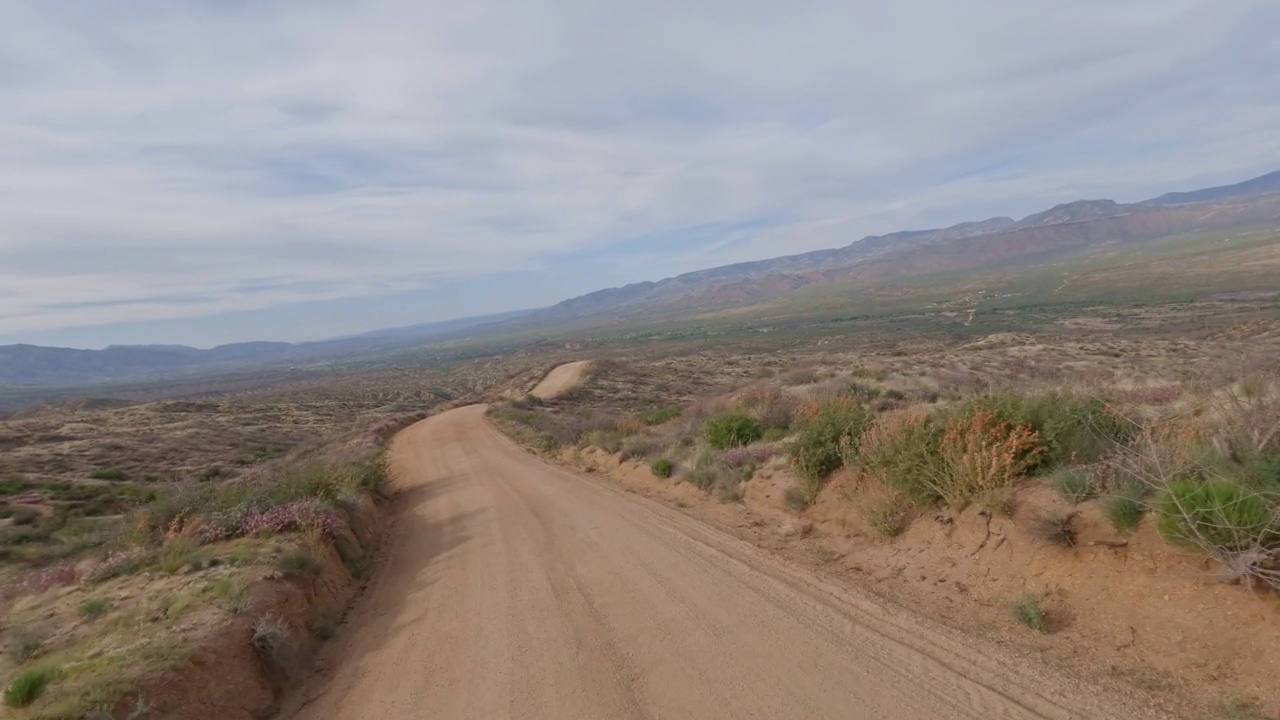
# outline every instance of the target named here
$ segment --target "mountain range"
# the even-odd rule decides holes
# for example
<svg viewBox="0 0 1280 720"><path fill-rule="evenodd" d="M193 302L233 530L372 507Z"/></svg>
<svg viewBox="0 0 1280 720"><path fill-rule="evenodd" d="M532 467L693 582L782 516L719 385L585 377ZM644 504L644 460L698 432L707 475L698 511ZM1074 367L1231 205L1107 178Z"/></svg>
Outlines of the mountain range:
<svg viewBox="0 0 1280 720"><path fill-rule="evenodd" d="M99 351L19 345L0 346L0 385L64 385L146 380L363 357L452 338L524 327L547 327L590 319L630 318L730 307L783 296L806 286L850 282L864 277L884 281L932 271L1018 266L1111 244L1140 242L1195 232L1280 226L1280 175L1279 171L1232 185L1169 194L1126 205L1107 199L1072 201L1017 220L1000 217L935 229L908 231L864 238L844 247L718 267L665 279L598 291L538 310L376 331L355 337L300 344L265 342L240 343L203 350L182 346L114 346Z"/></svg>

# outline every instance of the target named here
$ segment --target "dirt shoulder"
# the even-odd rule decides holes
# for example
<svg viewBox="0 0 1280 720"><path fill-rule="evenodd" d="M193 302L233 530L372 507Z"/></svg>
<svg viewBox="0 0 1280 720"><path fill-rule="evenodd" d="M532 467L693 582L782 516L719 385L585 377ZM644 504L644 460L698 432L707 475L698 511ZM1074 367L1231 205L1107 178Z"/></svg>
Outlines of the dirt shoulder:
<svg viewBox="0 0 1280 720"><path fill-rule="evenodd" d="M768 463L743 485L741 501L726 503L688 484L656 477L648 466L596 449L567 449L556 458L560 463L664 504L785 557L846 586L860 588L1010 649L1017 648L1071 674L1107 685L1121 684L1145 704L1181 718L1264 718L1280 710L1280 695L1272 680L1280 669L1280 604L1273 595L1211 581L1204 558L1170 548L1149 524L1122 538L1112 530L1095 502L1069 508L1050 488L1033 484L1018 492L1009 518L975 505L962 512L939 511L915 522L895 539L881 539L866 525L864 504L875 500L853 489L854 478L847 472L835 476L811 507L799 513L787 507L784 494L796 481L781 458ZM1076 548L1057 548L1033 537L1028 526L1044 513L1073 511L1079 535ZM1047 633L1032 632L1010 620L1010 603L1029 594L1039 600L1046 613Z"/></svg>

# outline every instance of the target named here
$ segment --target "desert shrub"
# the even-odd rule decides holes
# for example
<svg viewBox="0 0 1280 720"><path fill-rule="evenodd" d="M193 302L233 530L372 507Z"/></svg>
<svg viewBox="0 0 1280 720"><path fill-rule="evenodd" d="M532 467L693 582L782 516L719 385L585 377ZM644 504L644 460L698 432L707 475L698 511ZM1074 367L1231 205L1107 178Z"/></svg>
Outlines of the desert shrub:
<svg viewBox="0 0 1280 720"><path fill-rule="evenodd" d="M155 553L151 550L146 548L135 548L133 549L114 551L101 561L93 565L86 571L84 581L90 584L95 584L107 581L113 578L132 574L147 566L155 557Z"/></svg>
<svg viewBox="0 0 1280 720"><path fill-rule="evenodd" d="M223 577L213 581L209 588L214 597L218 599L223 608L232 614L239 615L249 611L251 604L251 599L244 585L233 577Z"/></svg>
<svg viewBox="0 0 1280 720"><path fill-rule="evenodd" d="M111 604L109 599L102 597L96 597L87 599L78 605L77 611L81 618L87 621L91 621L99 617L110 608Z"/></svg>
<svg viewBox="0 0 1280 720"><path fill-rule="evenodd" d="M792 425L798 405L796 399L781 390L775 388L751 392L742 399L741 405L751 417L758 421L764 431L773 430L786 431Z"/></svg>
<svg viewBox="0 0 1280 720"><path fill-rule="evenodd" d="M27 484L24 480L17 478L10 478L0 482L0 496L7 496L16 495L22 492L27 488Z"/></svg>
<svg viewBox="0 0 1280 720"><path fill-rule="evenodd" d="M1062 547L1075 547L1077 540L1077 535L1073 523L1074 515L1070 513L1049 512L1038 515L1034 518L1030 527L1032 535L1045 542Z"/></svg>
<svg viewBox="0 0 1280 720"><path fill-rule="evenodd" d="M315 561L312 556L304 552L295 552L287 554L280 558L277 564L278 569L282 572L289 575L294 575L302 573L310 569L315 565Z"/></svg>
<svg viewBox="0 0 1280 720"><path fill-rule="evenodd" d="M748 465L757 466L773 458L779 453L780 449L776 444L759 443L730 449L724 452L719 458L719 462L728 468L735 469L742 468Z"/></svg>
<svg viewBox="0 0 1280 720"><path fill-rule="evenodd" d="M658 458L652 462L650 466L651 470L656 477L663 478L670 478L674 472L674 465L668 458Z"/></svg>
<svg viewBox="0 0 1280 720"><path fill-rule="evenodd" d="M986 398L982 401L1014 425L1027 425L1037 436L1042 450L1029 470L1045 470L1064 465L1096 462L1111 452L1117 445L1129 442L1137 433L1137 426L1109 409L1102 400L1067 393L1052 392L1032 395L999 395Z"/></svg>
<svg viewBox="0 0 1280 720"><path fill-rule="evenodd" d="M784 501L788 508L798 511L803 510L810 506L816 499L816 495L813 491L813 486L803 483L799 483L787 488L784 494Z"/></svg>
<svg viewBox="0 0 1280 720"><path fill-rule="evenodd" d="M721 471L710 455L704 453L698 457L690 468L682 475L683 479L701 490L709 491L715 483Z"/></svg>
<svg viewBox="0 0 1280 720"><path fill-rule="evenodd" d="M22 708L31 705L41 696L48 685L53 681L55 674L52 669L45 667L35 667L19 671L5 691L4 696L5 705L11 708Z"/></svg>
<svg viewBox="0 0 1280 720"><path fill-rule="evenodd" d="M611 454L621 452L623 444L623 436L615 430L608 430L594 429L583 434L578 444L583 447L595 447Z"/></svg>
<svg viewBox="0 0 1280 720"><path fill-rule="evenodd" d="M941 476L948 472L939 450L944 428L936 418L923 412L905 411L882 416L867 430L856 444L846 444L845 453L846 462L856 462L868 474L878 478L905 495L918 505L927 506L936 504L941 498L937 489Z"/></svg>
<svg viewBox="0 0 1280 720"><path fill-rule="evenodd" d="M976 403L951 412L937 447L946 470L932 479L937 496L950 505L962 505L978 495L1011 486L1036 464L1040 451L1038 436L1028 425L1009 422L997 411Z"/></svg>
<svg viewBox="0 0 1280 720"><path fill-rule="evenodd" d="M740 473L730 471L719 474L713 484L711 489L713 493L720 501L728 503L740 501L744 494L742 487L744 479Z"/></svg>
<svg viewBox="0 0 1280 720"><path fill-rule="evenodd" d="M118 482L127 480L127 474L123 470L116 468L106 468L93 471L90 476L93 479Z"/></svg>
<svg viewBox="0 0 1280 720"><path fill-rule="evenodd" d="M199 550L200 544L195 538L184 536L177 536L166 541L159 551L157 557L157 563L161 571L167 574L175 574L185 566Z"/></svg>
<svg viewBox="0 0 1280 720"><path fill-rule="evenodd" d="M1119 484L1111 494L1103 502L1103 508L1104 514L1113 528L1118 532L1126 532L1134 530L1139 526L1147 508L1145 500L1147 493L1147 487L1136 481L1126 481Z"/></svg>
<svg viewBox="0 0 1280 720"><path fill-rule="evenodd" d="M637 417L638 421L646 426L656 426L665 424L677 418L681 414L679 408L667 406L665 407L654 408L641 412Z"/></svg>
<svg viewBox="0 0 1280 720"><path fill-rule="evenodd" d="M1231 551L1239 551L1254 547L1268 548L1280 543L1280 530L1275 509L1264 496L1232 482L1221 480L1201 482L1185 479L1172 481L1156 500L1157 526L1164 538L1178 544L1197 547L1211 547Z"/></svg>
<svg viewBox="0 0 1280 720"><path fill-rule="evenodd" d="M1280 453L1258 451L1245 442L1219 442L1212 449L1206 450L1198 460L1193 473L1205 479L1212 478L1226 479L1253 490L1265 493L1280 493Z"/></svg>
<svg viewBox="0 0 1280 720"><path fill-rule="evenodd" d="M777 443L786 439L788 435L788 430L781 428L766 428L762 435L761 441L767 443Z"/></svg>
<svg viewBox="0 0 1280 720"><path fill-rule="evenodd" d="M704 435L709 445L715 449L724 450L749 444L760 440L763 430L758 422L744 414L736 412L730 412L710 418L706 423L704 429Z"/></svg>
<svg viewBox="0 0 1280 720"><path fill-rule="evenodd" d="M1045 613L1038 598L1033 595L1026 595L1011 603L1010 608L1011 617L1018 623L1037 632L1044 633L1049 629Z"/></svg>
<svg viewBox="0 0 1280 720"><path fill-rule="evenodd" d="M667 448L669 442L663 438L647 434L639 434L627 438L622 442L620 452L622 460L641 459L646 459L658 454Z"/></svg>
<svg viewBox="0 0 1280 720"><path fill-rule="evenodd" d="M909 512L903 499L883 498L875 501L866 508L864 518L867 525L874 533L883 538L892 538L900 534L906 528Z"/></svg>
<svg viewBox="0 0 1280 720"><path fill-rule="evenodd" d="M820 379L816 371L809 369L802 369L789 372L782 376L781 381L784 385L791 386L811 385L817 383Z"/></svg>
<svg viewBox="0 0 1280 720"><path fill-rule="evenodd" d="M838 398L801 408L795 424L795 437L787 449L793 465L802 477L819 482L843 466L847 448L857 443L871 422L871 414L865 407L847 398Z"/></svg>
<svg viewBox="0 0 1280 720"><path fill-rule="evenodd" d="M1077 504L1093 498L1098 494L1098 489L1088 469L1084 468L1060 468L1054 472L1052 477L1055 488L1060 496L1069 503Z"/></svg>
<svg viewBox="0 0 1280 720"><path fill-rule="evenodd" d="M252 634L251 639L252 645L264 658L275 661L279 660L281 652L291 645L291 628L284 619L276 615L268 613L255 619L251 627Z"/></svg>

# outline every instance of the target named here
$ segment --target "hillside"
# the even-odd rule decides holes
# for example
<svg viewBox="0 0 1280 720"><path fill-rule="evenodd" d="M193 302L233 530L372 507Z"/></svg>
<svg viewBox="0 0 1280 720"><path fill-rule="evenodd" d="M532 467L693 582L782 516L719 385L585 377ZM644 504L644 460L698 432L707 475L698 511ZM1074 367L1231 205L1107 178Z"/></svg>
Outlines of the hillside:
<svg viewBox="0 0 1280 720"><path fill-rule="evenodd" d="M545 309L377 331L351 338L300 344L261 342L227 345L205 350L180 346L116 346L101 350L81 350L23 345L0 346L0 385L65 385L139 381L369 357L430 342L523 329L551 330L572 323L733 308L783 298L808 287L863 282L895 282L925 273L1016 268L1116 246L1129 246L1203 232L1280 228L1280 171L1233 185L1165 195L1139 203L1123 204L1105 199L1068 202L1018 220L1003 216L941 228L900 232L864 238L843 247L707 269L662 280L602 290L564 301Z"/></svg>
<svg viewBox="0 0 1280 720"><path fill-rule="evenodd" d="M427 342L462 336L498 322L518 317L520 312L501 315L478 317L383 330L355 337L308 343L255 342L237 343L202 349L178 345L152 345L112 346L101 350L43 347L25 344L0 346L0 385L23 386L68 385L146 381L254 369L369 357L410 347Z"/></svg>
<svg viewBox="0 0 1280 720"><path fill-rule="evenodd" d="M1016 266L1114 244L1140 243L1199 232L1270 228L1280 225L1280 176L1279 172L1234 185L1185 193L1173 193L1135 204L1121 204L1111 200L1086 200L1062 204L1016 221L1002 217L944 228L868 237L841 248L703 270L664 280L599 291L563 302L533 317L546 322L597 316L629 316L690 310L708 310L779 297L804 286L848 282L859 278L892 279L929 271Z"/></svg>

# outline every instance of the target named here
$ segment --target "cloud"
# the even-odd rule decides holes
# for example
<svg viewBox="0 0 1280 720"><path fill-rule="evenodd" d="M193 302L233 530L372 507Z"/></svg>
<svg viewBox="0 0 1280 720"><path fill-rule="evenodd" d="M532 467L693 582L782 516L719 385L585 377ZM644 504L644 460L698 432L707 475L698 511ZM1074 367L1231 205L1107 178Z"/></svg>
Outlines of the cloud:
<svg viewBox="0 0 1280 720"><path fill-rule="evenodd" d="M457 284L507 274L522 278L482 304L517 307L619 281L852 242L863 235L1032 210L1079 197L1137 198L1270 171L1280 152L1280 87L1273 79L1280 62L1280 9L1267 0L1090 0L1049 4L1014 0L867 2L827 0L623 4L597 1L487 0L459 3L388 0L256 3L175 0L128 3L26 1L0 7L0 336L19 337L54 328L216 315L302 303L426 292L422 321L476 310ZM328 326L300 311L289 322L323 335ZM279 335L279 325L235 329L244 337ZM577 265L582 271L548 288L538 276L562 277ZM625 266L600 273L611 257Z"/></svg>

